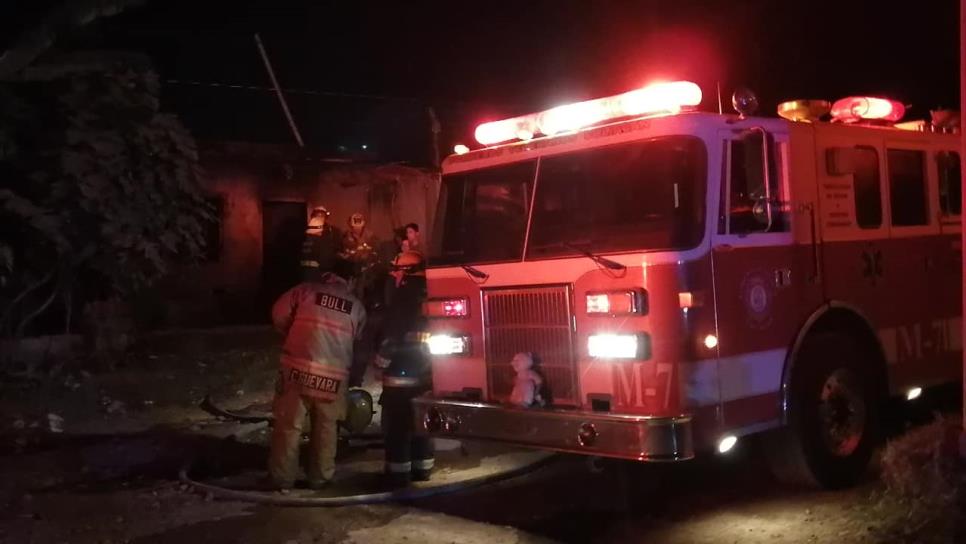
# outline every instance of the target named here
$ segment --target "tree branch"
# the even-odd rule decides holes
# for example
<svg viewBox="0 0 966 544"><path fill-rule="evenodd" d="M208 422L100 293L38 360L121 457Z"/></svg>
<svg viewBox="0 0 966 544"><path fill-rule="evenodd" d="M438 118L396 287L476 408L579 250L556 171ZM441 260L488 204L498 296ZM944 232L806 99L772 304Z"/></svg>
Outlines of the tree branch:
<svg viewBox="0 0 966 544"><path fill-rule="evenodd" d="M72 323L73 301L73 290L72 286L68 285L63 298L65 305L65 334L70 336Z"/></svg>
<svg viewBox="0 0 966 544"><path fill-rule="evenodd" d="M41 305L28 315L19 323L14 336L16 338L21 338L27 326L32 321L50 306L56 298L60 290L59 287L55 287L51 292L50 296L46 299L42 305Z"/></svg>
<svg viewBox="0 0 966 544"><path fill-rule="evenodd" d="M56 267L54 267L42 278L29 286L11 301L0 318L0 332L5 331L6 324L9 320L16 306L33 291L50 281L56 273Z"/></svg>
<svg viewBox="0 0 966 544"><path fill-rule="evenodd" d="M10 79L33 62L53 45L59 35L74 28L83 26L99 18L112 16L121 13L127 8L144 4L147 0L69 0L52 9L40 24L24 32L16 42L0 55L0 80Z"/></svg>

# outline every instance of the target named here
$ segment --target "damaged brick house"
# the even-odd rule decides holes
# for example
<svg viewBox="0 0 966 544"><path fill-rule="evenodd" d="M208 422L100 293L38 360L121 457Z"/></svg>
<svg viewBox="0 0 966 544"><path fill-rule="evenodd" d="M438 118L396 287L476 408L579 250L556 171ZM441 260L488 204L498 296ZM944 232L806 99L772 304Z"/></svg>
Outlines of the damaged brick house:
<svg viewBox="0 0 966 544"><path fill-rule="evenodd" d="M161 111L178 115L197 141L203 184L216 217L207 233L208 251L203 263L176 271L152 288L88 318L86 308L92 297L79 295L45 309L26 332L27 340L44 343L35 350L49 356L55 343L72 347L82 341L78 333L96 322L113 336L128 337L133 326L140 332L267 322L269 302L297 279L298 254L309 209L322 203L332 212L331 221L342 227L353 212L366 214L371 232L383 240L391 239L393 228L415 221L429 231L439 180L432 160L430 124L425 106L412 100L396 103L360 100L350 105L345 97L306 92L289 98L293 115L301 124L305 146L295 145L271 88L184 84L161 77ZM133 51L92 50L60 51L33 65L24 80L64 78L75 72L96 72L127 67L154 68L148 56ZM9 347L5 338L0 356L24 350ZM77 325L64 327L72 314Z"/></svg>
<svg viewBox="0 0 966 544"><path fill-rule="evenodd" d="M415 102L392 103L350 99L310 93L294 94L288 99L294 119L300 120L304 146L296 145L272 89L260 86L240 90L219 85L183 84L162 78L161 110L175 114L184 122L197 143L203 186L216 217L206 235L208 250L203 263L181 269L129 302L135 327L141 331L267 322L269 302L297 281L299 252L309 209L322 203L332 212L331 222L343 228L353 212L365 213L369 228L378 239L391 240L393 228L415 221L428 233L439 181L432 159L430 123L424 106ZM95 72L124 66L151 67L151 60L136 52L92 51L58 57L31 68L32 77L64 77L65 70ZM64 306L56 303L36 320L27 335L59 334L63 332ZM116 317L97 314L96 321L130 322L127 308ZM73 298L73 313L79 316L87 299L80 296Z"/></svg>
<svg viewBox="0 0 966 544"><path fill-rule="evenodd" d="M141 319L153 328L203 326L219 324L265 322L269 303L283 291L298 281L298 261L307 215L313 206L324 205L331 213L330 221L344 230L352 212L364 213L370 229L379 241L391 241L394 229L411 222L426 226L430 225L438 188L438 177L432 170L395 164L382 164L329 158L285 145L201 142L200 156L204 174L203 182L218 219L207 236L209 249L206 262L174 277L152 295L161 299L141 306L154 309Z"/></svg>
<svg viewBox="0 0 966 544"><path fill-rule="evenodd" d="M344 230L351 213L363 212L374 235L384 242L392 239L393 229L414 221L428 238L439 185L431 123L426 106L411 100L381 99L305 91L284 92L296 129L287 122L276 95L269 87L246 87L168 80L162 92L168 109L177 112L197 139L204 184L218 219L207 235L209 251L205 262L170 279L139 303L139 325L144 328L179 328L267 322L270 301L298 280L298 259L308 213L315 205L324 205L331 213L330 222ZM305 146L298 146L292 133L297 130Z"/></svg>

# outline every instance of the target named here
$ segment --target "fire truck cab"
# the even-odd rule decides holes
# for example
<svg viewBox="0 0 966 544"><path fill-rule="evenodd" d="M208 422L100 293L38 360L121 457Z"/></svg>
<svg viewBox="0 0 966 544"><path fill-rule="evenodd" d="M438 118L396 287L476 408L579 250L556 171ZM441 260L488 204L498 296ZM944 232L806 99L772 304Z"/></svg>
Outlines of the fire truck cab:
<svg viewBox="0 0 966 544"><path fill-rule="evenodd" d="M479 126L476 136L486 147L449 156L445 161L427 273L433 392L415 401L417 426L435 436L491 440L535 448L644 461L680 461L702 452L725 451L743 437L762 432L774 470L783 480L831 487L847 485L860 476L880 436L882 402L891 396L916 396L923 388L961 378L960 138L957 131L928 123L898 125L902 104L867 96L836 101L831 122L818 120L829 113L827 102L799 101L782 104L779 118L697 112L702 93L693 83L674 82ZM516 375L509 362L519 351L532 353L544 382L545 406L525 407L508 403ZM736 96L736 108L755 102L752 96Z"/></svg>

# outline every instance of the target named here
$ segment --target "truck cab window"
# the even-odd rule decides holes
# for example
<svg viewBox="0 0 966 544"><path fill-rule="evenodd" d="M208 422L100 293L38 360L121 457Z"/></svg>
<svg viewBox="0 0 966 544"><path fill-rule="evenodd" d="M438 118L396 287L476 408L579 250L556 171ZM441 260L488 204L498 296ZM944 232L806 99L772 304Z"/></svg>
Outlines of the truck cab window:
<svg viewBox="0 0 966 544"><path fill-rule="evenodd" d="M892 211L892 225L897 226L906 226L925 225L929 223L924 170L924 152L915 150L893 149L888 149L887 154L890 189L890 199Z"/></svg>
<svg viewBox="0 0 966 544"><path fill-rule="evenodd" d="M527 161L444 176L439 199L437 216L442 228L436 230L431 248L430 263L434 265L445 265L487 262L502 262L521 259L527 221L528 203L532 190L537 161Z"/></svg>
<svg viewBox="0 0 966 544"><path fill-rule="evenodd" d="M853 184L856 221L859 227L865 229L872 229L879 228L882 223L882 214L881 191L878 153L875 148L863 146L855 147L853 158L854 165Z"/></svg>
<svg viewBox="0 0 966 544"><path fill-rule="evenodd" d="M639 250L686 249L699 244L704 231L704 199L706 179L706 152L703 143L696 138L683 136L666 136L648 140L556 155L542 159L537 184L527 259L549 258L575 254L572 245L597 253Z"/></svg>
<svg viewBox="0 0 966 544"><path fill-rule="evenodd" d="M761 132L749 132L743 138L728 141L729 163L727 186L725 190L722 209L727 211L725 223L724 218L720 230L727 224L727 234L742 234L768 232L783 232L788 230L788 224L782 178L783 169L781 164L782 156L779 145L771 139L766 140ZM763 164L764 155L763 148L767 144L769 151L768 165ZM765 186L765 169L766 165L768 169L768 187Z"/></svg>
<svg viewBox="0 0 966 544"><path fill-rule="evenodd" d="M961 166L959 153L949 151L942 151L937 154L937 167L939 178L940 207L943 216L961 216Z"/></svg>

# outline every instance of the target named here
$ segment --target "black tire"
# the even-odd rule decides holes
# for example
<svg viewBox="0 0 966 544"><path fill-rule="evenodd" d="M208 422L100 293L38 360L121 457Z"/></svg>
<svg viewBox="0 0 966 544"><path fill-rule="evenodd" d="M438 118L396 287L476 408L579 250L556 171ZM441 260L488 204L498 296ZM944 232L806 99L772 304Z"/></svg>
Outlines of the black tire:
<svg viewBox="0 0 966 544"><path fill-rule="evenodd" d="M783 483L835 489L851 486L864 476L870 459L881 438L881 414L885 388L880 364L850 336L834 333L817 333L806 337L793 368L788 394L788 426L765 436L765 452L773 473Z"/></svg>

